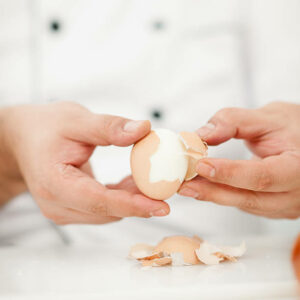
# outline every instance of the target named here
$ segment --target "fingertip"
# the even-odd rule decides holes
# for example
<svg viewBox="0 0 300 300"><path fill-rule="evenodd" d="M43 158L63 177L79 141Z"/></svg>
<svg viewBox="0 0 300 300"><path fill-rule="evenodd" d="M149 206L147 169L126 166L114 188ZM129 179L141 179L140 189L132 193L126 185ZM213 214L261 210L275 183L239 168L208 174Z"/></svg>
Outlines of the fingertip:
<svg viewBox="0 0 300 300"><path fill-rule="evenodd" d="M216 125L211 122L208 122L208 123L198 129L196 132L200 137L202 139L206 141L213 133L216 127Z"/></svg>
<svg viewBox="0 0 300 300"><path fill-rule="evenodd" d="M196 167L196 171L199 175L207 178L211 178L215 177L216 173L216 170L214 165L209 161L203 159L199 161Z"/></svg>
<svg viewBox="0 0 300 300"><path fill-rule="evenodd" d="M135 202L136 204L134 209L135 211L135 215L141 217L145 217L147 218L155 216L160 217L168 215L170 213L170 209L169 205L165 202L161 200L157 200L149 198L143 195L135 195Z"/></svg>
<svg viewBox="0 0 300 300"><path fill-rule="evenodd" d="M131 121L126 122L123 127L123 140L122 142L124 146L130 145L135 143L150 133L151 129L151 125L150 121L146 120L141 120L135 121L129 120Z"/></svg>
<svg viewBox="0 0 300 300"><path fill-rule="evenodd" d="M151 129L151 122L148 120L140 120L142 121L137 121L139 122L139 126L136 132L136 138L140 139L144 137L145 136L150 133Z"/></svg>
<svg viewBox="0 0 300 300"><path fill-rule="evenodd" d="M165 205L157 210L151 211L150 214L151 217L161 217L169 215L170 211L170 208L168 204L164 202Z"/></svg>

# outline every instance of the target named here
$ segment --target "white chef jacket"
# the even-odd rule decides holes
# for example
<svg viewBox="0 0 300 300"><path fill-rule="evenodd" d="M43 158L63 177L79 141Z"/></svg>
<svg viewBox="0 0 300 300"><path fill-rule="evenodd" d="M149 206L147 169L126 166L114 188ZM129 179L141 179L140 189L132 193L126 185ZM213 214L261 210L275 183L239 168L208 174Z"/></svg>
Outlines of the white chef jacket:
<svg viewBox="0 0 300 300"><path fill-rule="evenodd" d="M296 0L210 0L63 0L0 0L0 104L4 106L21 103L44 103L59 100L71 100L79 102L96 112L115 114L137 119L150 119L154 127L162 127L176 130L194 130L203 124L220 108L229 106L256 107L274 100L286 100L300 103L300 2ZM113 231L117 236L120 226L134 232L137 227L147 233L147 228L156 226L161 234L175 228L178 233L206 235L215 234L252 234L299 229L299 221L280 221L268 220L240 212L236 209L176 196L169 200L172 212L169 217L146 220L131 218L116 224L101 226L76 226L56 227L41 216L38 209L29 195L21 195L0 212L0 232L4 244L31 244L45 242L45 232L49 243L79 242L100 234L109 236ZM109 147L96 150L92 160L97 179L104 183L118 181L129 173L129 149ZM240 141L232 141L215 148L210 148L208 155L231 158L246 158L250 155Z"/></svg>

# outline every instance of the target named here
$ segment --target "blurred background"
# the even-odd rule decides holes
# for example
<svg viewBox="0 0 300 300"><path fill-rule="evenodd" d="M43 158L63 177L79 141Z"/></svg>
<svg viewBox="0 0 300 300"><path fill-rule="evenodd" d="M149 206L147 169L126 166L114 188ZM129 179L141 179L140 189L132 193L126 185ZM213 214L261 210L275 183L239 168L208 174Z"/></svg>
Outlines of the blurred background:
<svg viewBox="0 0 300 300"><path fill-rule="evenodd" d="M121 115L130 118L151 120L153 127L165 127L176 131L185 130L193 131L202 125L220 108L232 106L254 108L276 100L282 100L300 103L300 0L111 0L0 0L0 106L27 103L47 103L52 101L69 100L78 102L95 112ZM170 231L180 234L223 235L293 234L299 231L300 221L270 220L246 214L235 209L176 196L169 200L172 212L167 218L144 220L134 218L103 226L72 226L57 227L43 217L29 195L21 195L0 212L0 229L1 243L9 245L30 245L66 243L87 243L94 240L105 242L111 235L119 236L121 227L127 229L127 235L137 239L142 230L144 240L156 233L156 240ZM104 183L117 182L129 173L129 148L106 147L96 150L92 158L92 163L96 177ZM221 146L209 148L209 155L234 159L249 158L250 154L240 141L231 141Z"/></svg>

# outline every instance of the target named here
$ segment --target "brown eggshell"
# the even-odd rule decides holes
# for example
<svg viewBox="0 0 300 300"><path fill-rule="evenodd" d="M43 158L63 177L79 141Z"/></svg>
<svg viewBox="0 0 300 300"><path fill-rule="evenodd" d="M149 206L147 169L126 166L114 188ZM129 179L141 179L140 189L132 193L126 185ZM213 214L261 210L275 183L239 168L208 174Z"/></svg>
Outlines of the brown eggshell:
<svg viewBox="0 0 300 300"><path fill-rule="evenodd" d="M189 156L188 169L185 178L186 181L193 179L197 174L196 170L197 162L202 158L206 156L207 150L207 146L197 134L198 133L192 132L180 132L179 134L181 137L187 149L187 155Z"/></svg>
<svg viewBox="0 0 300 300"><path fill-rule="evenodd" d="M196 264L200 263L195 253L195 250L199 248L200 244L199 240L193 238L182 236L171 236L173 237L168 237L163 239L154 249L154 252L162 252L168 255L172 253L182 253L183 255L184 262L188 264Z"/></svg>
<svg viewBox="0 0 300 300"><path fill-rule="evenodd" d="M145 257L149 257L153 255L153 252L154 246L148 245L149 244L140 243L131 247L129 255L129 257L137 259L144 259Z"/></svg>
<svg viewBox="0 0 300 300"><path fill-rule="evenodd" d="M151 165L150 158L157 150L160 142L160 139L154 131L151 131L147 136L135 144L131 152L131 165L132 175L135 182L140 191L145 195L151 198L158 200L164 200L169 198L176 193L179 188L181 184L180 180L178 179L174 181L167 181L163 180L158 182L150 182L149 177Z"/></svg>
<svg viewBox="0 0 300 300"><path fill-rule="evenodd" d="M172 261L171 257L161 257L163 258L158 258L150 260L143 260L142 263L143 266L150 266L154 267L157 266L157 267L171 264L172 262Z"/></svg>

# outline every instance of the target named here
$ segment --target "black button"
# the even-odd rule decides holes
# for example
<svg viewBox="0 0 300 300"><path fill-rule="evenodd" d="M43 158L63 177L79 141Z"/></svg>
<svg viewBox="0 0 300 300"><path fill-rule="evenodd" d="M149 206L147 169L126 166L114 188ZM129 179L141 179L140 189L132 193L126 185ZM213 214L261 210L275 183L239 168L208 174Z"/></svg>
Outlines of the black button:
<svg viewBox="0 0 300 300"><path fill-rule="evenodd" d="M163 112L160 110L157 109L153 110L151 114L152 118L157 119L157 120L162 119L163 115Z"/></svg>
<svg viewBox="0 0 300 300"><path fill-rule="evenodd" d="M165 29L166 25L164 21L160 20L157 20L153 22L153 29L158 30L156 31L161 31Z"/></svg>
<svg viewBox="0 0 300 300"><path fill-rule="evenodd" d="M61 30L61 25L59 21L55 20L54 20L50 22L50 30L54 32L57 32Z"/></svg>

